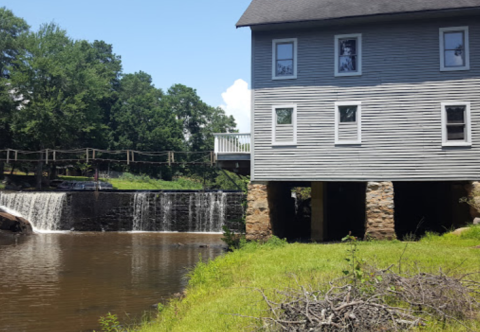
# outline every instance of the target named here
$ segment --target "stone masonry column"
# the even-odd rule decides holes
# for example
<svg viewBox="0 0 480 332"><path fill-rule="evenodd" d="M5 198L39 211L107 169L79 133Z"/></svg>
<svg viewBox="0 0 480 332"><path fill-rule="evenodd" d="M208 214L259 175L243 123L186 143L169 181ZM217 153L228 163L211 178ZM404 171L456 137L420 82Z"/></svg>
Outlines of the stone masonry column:
<svg viewBox="0 0 480 332"><path fill-rule="evenodd" d="M473 181L466 185L465 189L467 190L469 203L470 207L470 214L474 222L476 218L480 217L480 181Z"/></svg>
<svg viewBox="0 0 480 332"><path fill-rule="evenodd" d="M396 238L394 219L394 190L392 182L368 182L366 192L366 215L365 238L368 238L380 240L387 239L391 240Z"/></svg>
<svg viewBox="0 0 480 332"><path fill-rule="evenodd" d="M266 240L272 236L272 229L270 217L270 211L268 202L267 185L261 184L249 184L248 189L247 200L246 225L246 240Z"/></svg>

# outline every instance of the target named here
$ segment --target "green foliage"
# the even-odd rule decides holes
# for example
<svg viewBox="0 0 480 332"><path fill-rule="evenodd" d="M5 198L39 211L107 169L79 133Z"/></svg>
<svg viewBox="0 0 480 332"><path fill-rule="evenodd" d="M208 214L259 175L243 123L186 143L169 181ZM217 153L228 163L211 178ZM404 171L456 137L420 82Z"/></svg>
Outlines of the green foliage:
<svg viewBox="0 0 480 332"><path fill-rule="evenodd" d="M23 19L17 17L9 10L2 6L0 9L0 149L8 147L12 144L13 134L11 126L12 117L14 113L16 105L15 101L11 97L12 87L8 79L10 75L11 71L15 69L14 64L17 59L19 54L24 51L24 35L28 32L29 27Z"/></svg>
<svg viewBox="0 0 480 332"><path fill-rule="evenodd" d="M246 215L247 205L248 185L250 181L249 177L244 177L239 175L238 177L229 176L226 170L224 175L232 179L236 179L236 187L241 188L243 191L244 195L242 199L242 207L243 211L241 219L236 221L235 223L241 231L237 233L233 232L227 225L222 226L223 232L223 236L222 240L228 245L229 250L233 250L242 248L246 242ZM232 175L234 173L228 172ZM235 221L230 221L231 223Z"/></svg>
<svg viewBox="0 0 480 332"><path fill-rule="evenodd" d="M298 199L303 201L311 198L311 187L297 187L294 189Z"/></svg>
<svg viewBox="0 0 480 332"><path fill-rule="evenodd" d="M462 233L460 236L463 239L467 239L480 241L480 225L471 225L468 230Z"/></svg>
<svg viewBox="0 0 480 332"><path fill-rule="evenodd" d="M87 146L91 144L97 147L105 147L108 135L108 129L106 116L110 110L105 105L105 101L112 98L113 90L121 68L119 58L110 52L112 47L102 42L90 43L82 40L74 41L67 36L66 32L54 24L46 24L41 26L38 32L32 32L25 36L25 49L10 68L10 84L23 102L14 115L12 125L17 145L32 149L53 148L67 148Z"/></svg>
<svg viewBox="0 0 480 332"><path fill-rule="evenodd" d="M181 125L177 120L174 113L167 108L163 99L164 94L161 90L154 87L151 76L141 71L137 73L124 75L120 82L119 93L119 97L113 108L111 116L111 123L112 131L110 139L110 147L113 149L133 149L143 151L167 151L182 150L183 137Z"/></svg>
<svg viewBox="0 0 480 332"><path fill-rule="evenodd" d="M232 231L228 226L224 225L223 227L222 225L223 233L223 237L220 239L227 244L229 250L233 251L233 250L242 248L241 247L241 246L244 242L240 240L245 239L245 238L244 234L237 234Z"/></svg>
<svg viewBox="0 0 480 332"><path fill-rule="evenodd" d="M106 315L101 317L99 320L100 325L102 329L102 332L120 332L122 331L117 315L109 313Z"/></svg>
<svg viewBox="0 0 480 332"><path fill-rule="evenodd" d="M343 270L342 273L347 276L351 278L351 283L355 286L357 285L357 281L362 281L363 273L361 266L361 262L357 256L358 254L358 246L357 241L359 240L350 233L342 239L342 242L346 242L349 244L349 248L347 250L347 256L344 260L347 262L348 268L347 270Z"/></svg>

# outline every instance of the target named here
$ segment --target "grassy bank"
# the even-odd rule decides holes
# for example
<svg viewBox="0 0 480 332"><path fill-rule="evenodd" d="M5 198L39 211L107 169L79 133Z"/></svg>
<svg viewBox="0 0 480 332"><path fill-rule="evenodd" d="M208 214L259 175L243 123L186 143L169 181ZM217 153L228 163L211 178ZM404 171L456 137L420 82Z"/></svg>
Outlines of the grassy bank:
<svg viewBox="0 0 480 332"><path fill-rule="evenodd" d="M259 321L249 318L265 315L266 306L256 288L271 290L291 287L296 288L297 282L306 285L317 285L341 276L346 267L346 261L348 244L289 244L276 240L263 245L250 243L240 250L225 255L207 264L199 263L190 276L185 298L181 300L174 300L161 310L158 318L136 330L141 332L166 331L237 331L252 330L259 325ZM476 271L480 271L480 249L474 247L480 245L480 227L476 227L460 237L450 234L442 236L428 235L419 242L403 243L398 241L386 242L360 242L358 246L360 258L366 262L384 268L401 261L402 271L439 272L439 268L452 274ZM436 331L455 331L480 330L480 323L475 321L467 321L466 326L456 323L443 327L440 323L432 324L421 330Z"/></svg>
<svg viewBox="0 0 480 332"><path fill-rule="evenodd" d="M129 173L125 173L121 178L109 179L99 179L102 181L111 183L114 188L120 190L203 190L203 182L200 180L187 177L178 177L171 181L169 181L154 179L144 175L133 175ZM93 177L77 176L59 176L59 180L72 181L93 181ZM227 189L237 189L236 187L232 187L232 183L221 183L220 188ZM30 175L27 179L31 184L35 182L34 176ZM19 172L15 172L15 175L22 176L26 176L25 173ZM0 189L4 189L4 185L0 183Z"/></svg>
<svg viewBox="0 0 480 332"><path fill-rule="evenodd" d="M182 177L172 181L167 181L154 179L144 176L137 176L129 174L117 179L101 179L99 180L111 183L114 188L120 190L200 190L204 188L200 182L187 178L182 178ZM79 176L59 176L59 179L73 181L92 181L92 178Z"/></svg>

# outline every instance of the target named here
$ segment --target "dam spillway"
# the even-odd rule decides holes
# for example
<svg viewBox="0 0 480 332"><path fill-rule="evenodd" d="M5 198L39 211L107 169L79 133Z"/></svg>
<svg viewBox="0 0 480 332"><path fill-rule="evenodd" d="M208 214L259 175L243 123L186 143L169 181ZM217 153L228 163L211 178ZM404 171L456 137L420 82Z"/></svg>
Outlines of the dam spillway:
<svg viewBox="0 0 480 332"><path fill-rule="evenodd" d="M244 194L240 192L205 191L170 191L166 192L66 192L62 193L54 192L22 192L16 193L0 192L0 206L4 206L19 213L33 224L35 229L39 231L129 231L182 232L222 232L222 225L229 225L234 230L238 220L242 218L243 214L242 202Z"/></svg>
<svg viewBox="0 0 480 332"><path fill-rule="evenodd" d="M66 197L66 193L0 193L0 207L5 207L18 213L24 218L30 221L35 231L54 231L59 230L61 226L62 210Z"/></svg>

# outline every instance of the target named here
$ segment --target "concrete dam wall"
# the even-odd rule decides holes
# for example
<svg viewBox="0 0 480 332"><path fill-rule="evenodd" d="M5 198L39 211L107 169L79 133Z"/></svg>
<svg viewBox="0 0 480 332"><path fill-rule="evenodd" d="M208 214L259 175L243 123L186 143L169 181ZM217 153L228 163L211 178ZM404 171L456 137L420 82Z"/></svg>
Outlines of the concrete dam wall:
<svg viewBox="0 0 480 332"><path fill-rule="evenodd" d="M0 205L17 212L32 223L35 230L40 231L157 231L184 232L222 232L222 225L227 225L234 229L238 227L237 223L243 216L242 200L245 195L241 192L231 192L213 191L209 192L189 191L171 191L167 192L67 192L63 193L53 192L0 192Z"/></svg>

